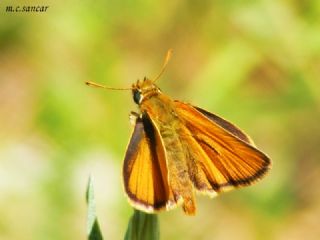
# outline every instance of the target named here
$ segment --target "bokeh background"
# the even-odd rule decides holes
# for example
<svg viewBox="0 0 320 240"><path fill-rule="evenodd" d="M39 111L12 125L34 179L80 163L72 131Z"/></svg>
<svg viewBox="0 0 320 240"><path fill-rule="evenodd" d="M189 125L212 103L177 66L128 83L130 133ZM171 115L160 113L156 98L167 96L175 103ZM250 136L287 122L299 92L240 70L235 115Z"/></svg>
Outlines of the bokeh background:
<svg viewBox="0 0 320 240"><path fill-rule="evenodd" d="M48 240L53 239L86 239L86 215L85 190L89 174L93 174L99 221L105 239L122 239L132 211L123 193L121 178L121 168L126 146L133 128L129 122L129 111L137 110L129 91L107 91L87 87L83 81L91 80L115 87L128 87L139 78L156 76L161 67L164 55L169 48L174 48L174 54L164 75L158 83L163 91L174 98L189 102L222 116L245 130L255 141L257 146L273 159L273 168L266 178L254 186L224 194L214 199L198 196L198 214L194 217L186 217L181 209L159 214L161 239L319 239L320 233L320 112L320 1L276 0L254 1L152 1L148 0L128 1L48 1L17 1L1 0L0 5L0 239ZM11 5L49 5L47 13L7 13L4 8Z"/></svg>

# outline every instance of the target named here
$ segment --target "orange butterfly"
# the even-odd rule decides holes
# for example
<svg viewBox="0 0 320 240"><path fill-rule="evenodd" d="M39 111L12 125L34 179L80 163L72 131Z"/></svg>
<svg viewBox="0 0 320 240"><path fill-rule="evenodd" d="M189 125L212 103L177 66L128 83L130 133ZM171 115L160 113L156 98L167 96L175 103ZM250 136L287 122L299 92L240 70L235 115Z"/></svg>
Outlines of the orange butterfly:
<svg viewBox="0 0 320 240"><path fill-rule="evenodd" d="M219 117L200 108L172 99L163 93L154 83L163 72L171 54L169 50L161 72L155 80L150 80L146 78L142 81L137 81L131 88L134 102L139 106L141 114L133 113L136 118L135 127L128 146L123 166L123 176L125 191L132 206L148 213L152 213L162 210L169 210L181 205L185 213L189 215L194 215L196 210L195 192L203 193L213 197L222 192L238 187L250 185L263 177L270 168L271 162L267 156L256 148L252 140L241 130L231 123ZM91 82L86 84L106 88L107 87Z"/></svg>

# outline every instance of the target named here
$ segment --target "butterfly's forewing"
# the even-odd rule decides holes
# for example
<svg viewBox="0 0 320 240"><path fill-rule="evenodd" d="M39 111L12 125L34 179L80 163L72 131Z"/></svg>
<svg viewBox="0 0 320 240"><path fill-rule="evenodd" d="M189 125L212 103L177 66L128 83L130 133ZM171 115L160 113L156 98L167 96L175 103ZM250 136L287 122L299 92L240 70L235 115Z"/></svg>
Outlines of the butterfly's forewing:
<svg viewBox="0 0 320 240"><path fill-rule="evenodd" d="M196 174L191 176L197 189L202 192L212 195L213 192L226 191L233 187L249 185L263 176L270 167L270 160L266 155L257 149L251 144L251 140L240 130L232 124L207 112L199 110L190 105L175 100L176 111L183 121L190 133L190 137L184 137L184 141L188 144L190 155L195 156L194 161L198 169ZM203 176L199 178L198 173L204 173L206 180Z"/></svg>
<svg viewBox="0 0 320 240"><path fill-rule="evenodd" d="M193 107L195 108L204 115L208 118L213 121L217 124L233 134L242 140L252 145L254 145L253 141L252 140L249 136L236 126L235 125L220 117L203 109L198 107Z"/></svg>
<svg viewBox="0 0 320 240"><path fill-rule="evenodd" d="M140 116L136 122L135 128L128 146L123 166L123 175L125 190L129 198L129 201L138 209L148 212L152 212L166 208L174 207L175 203L173 200L172 193L168 186L166 160L165 162L164 151L161 142L150 121L147 117L140 118Z"/></svg>

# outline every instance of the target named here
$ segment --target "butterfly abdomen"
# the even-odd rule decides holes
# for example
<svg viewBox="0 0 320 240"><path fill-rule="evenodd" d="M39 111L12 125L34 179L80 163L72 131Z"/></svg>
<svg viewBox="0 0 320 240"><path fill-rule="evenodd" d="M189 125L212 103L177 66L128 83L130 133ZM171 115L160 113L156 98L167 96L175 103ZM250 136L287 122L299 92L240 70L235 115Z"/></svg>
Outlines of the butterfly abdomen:
<svg viewBox="0 0 320 240"><path fill-rule="evenodd" d="M193 187L189 174L189 171L186 156L184 152L184 148L178 136L173 131L171 136L165 135L162 139L164 143L167 162L168 168L168 178L169 184L174 194L175 200L179 201L180 198L183 199L183 209L187 214L192 215L195 213L195 205Z"/></svg>

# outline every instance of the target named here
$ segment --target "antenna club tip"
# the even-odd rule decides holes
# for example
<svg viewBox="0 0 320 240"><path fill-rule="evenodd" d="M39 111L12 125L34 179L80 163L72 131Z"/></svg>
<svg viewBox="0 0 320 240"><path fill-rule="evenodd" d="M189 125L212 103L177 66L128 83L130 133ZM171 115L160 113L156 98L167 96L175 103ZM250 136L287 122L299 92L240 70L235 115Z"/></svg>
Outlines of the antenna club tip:
<svg viewBox="0 0 320 240"><path fill-rule="evenodd" d="M171 47L167 52L167 58L170 58L171 57L173 53L173 49Z"/></svg>

